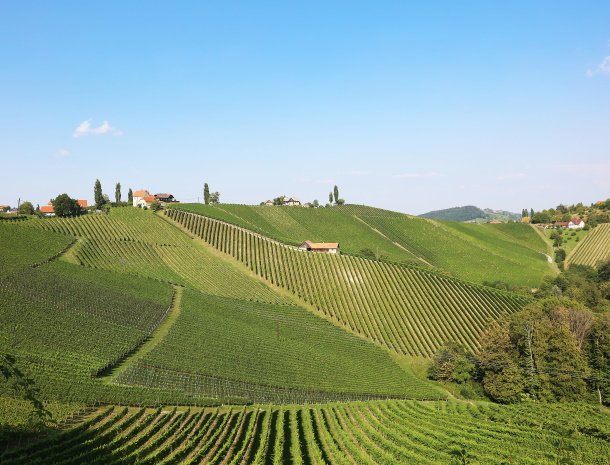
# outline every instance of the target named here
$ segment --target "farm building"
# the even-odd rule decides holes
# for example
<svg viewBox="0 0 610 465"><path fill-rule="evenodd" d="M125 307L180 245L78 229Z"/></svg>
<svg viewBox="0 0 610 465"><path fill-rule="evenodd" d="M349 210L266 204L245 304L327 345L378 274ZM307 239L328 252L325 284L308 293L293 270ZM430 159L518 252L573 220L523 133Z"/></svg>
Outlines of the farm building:
<svg viewBox="0 0 610 465"><path fill-rule="evenodd" d="M264 202L263 201L262 205L267 206L273 206L274 204L272 200L268 200Z"/></svg>
<svg viewBox="0 0 610 465"><path fill-rule="evenodd" d="M581 229L585 227L585 223L582 219L574 217L568 223L567 228L570 229Z"/></svg>
<svg viewBox="0 0 610 465"><path fill-rule="evenodd" d="M141 207L141 203L140 203L143 198L150 195L150 194L147 190L143 189L139 190L136 190L133 194L133 202L132 202L134 207Z"/></svg>
<svg viewBox="0 0 610 465"><path fill-rule="evenodd" d="M176 202L176 201L175 197L171 194L167 193L158 193L154 195L155 199L162 203L167 202Z"/></svg>
<svg viewBox="0 0 610 465"><path fill-rule="evenodd" d="M8 212L10 210L10 206L8 205L0 205L0 212Z"/></svg>
<svg viewBox="0 0 610 465"><path fill-rule="evenodd" d="M56 215L55 214L55 213L53 205L49 205L51 204L47 205L40 206L40 212L45 216L51 217Z"/></svg>
<svg viewBox="0 0 610 465"><path fill-rule="evenodd" d="M155 196L150 194L145 196L139 197L137 203L133 203L135 204L133 205L139 208L149 208L152 203L153 202L157 200ZM134 198L134 202L135 202L135 196Z"/></svg>
<svg viewBox="0 0 610 465"><path fill-rule="evenodd" d="M295 197L286 197L285 199L284 197L283 205L288 206L300 206L301 204L300 199L299 199Z"/></svg>
<svg viewBox="0 0 610 465"><path fill-rule="evenodd" d="M329 253L334 254L339 253L339 243L315 243L310 241L306 241L301 244L298 248L303 251L323 253Z"/></svg>

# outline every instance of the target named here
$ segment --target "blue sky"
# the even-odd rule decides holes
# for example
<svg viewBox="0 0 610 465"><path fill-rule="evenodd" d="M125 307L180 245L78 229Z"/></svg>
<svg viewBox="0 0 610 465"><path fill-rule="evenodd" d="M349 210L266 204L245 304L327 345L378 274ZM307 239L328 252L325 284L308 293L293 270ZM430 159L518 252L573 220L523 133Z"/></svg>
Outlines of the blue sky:
<svg viewBox="0 0 610 465"><path fill-rule="evenodd" d="M61 192L91 200L94 180L99 177L106 192L112 195L117 180L126 188L173 192L179 199L196 201L206 180L224 202L255 203L282 194L324 201L335 183L348 203L362 203L412 213L466 204L502 209L543 208L561 203L592 202L610 196L610 2L352 2L248 2L215 1L179 2L34 2L19 0L0 4L0 203L16 204L18 197L42 204Z"/></svg>

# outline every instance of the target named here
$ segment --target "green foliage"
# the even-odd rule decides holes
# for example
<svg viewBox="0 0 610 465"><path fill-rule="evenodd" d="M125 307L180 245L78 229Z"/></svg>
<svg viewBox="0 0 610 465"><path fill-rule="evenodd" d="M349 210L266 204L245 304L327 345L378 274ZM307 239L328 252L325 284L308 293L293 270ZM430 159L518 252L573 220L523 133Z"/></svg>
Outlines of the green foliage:
<svg viewBox="0 0 610 465"><path fill-rule="evenodd" d="M333 196L335 204L338 204L339 202L339 190L337 185L335 185L333 189Z"/></svg>
<svg viewBox="0 0 610 465"><path fill-rule="evenodd" d="M220 193L218 192L213 192L209 194L209 204L214 205L220 204Z"/></svg>
<svg viewBox="0 0 610 465"><path fill-rule="evenodd" d="M81 213L81 208L77 200L71 198L68 194L64 193L57 196L51 203L53 204L55 215L58 217L70 217L79 216Z"/></svg>
<svg viewBox="0 0 610 465"><path fill-rule="evenodd" d="M203 195L204 203L206 205L210 203L210 196L209 187L207 183L204 183Z"/></svg>
<svg viewBox="0 0 610 465"><path fill-rule="evenodd" d="M34 208L32 203L28 201L25 201L20 204L18 211L19 214L26 215L33 215L34 213Z"/></svg>
<svg viewBox="0 0 610 465"><path fill-rule="evenodd" d="M117 182L115 186L115 202L117 205L118 206L121 202L121 186L120 182Z"/></svg>
<svg viewBox="0 0 610 465"><path fill-rule="evenodd" d="M429 369L428 375L431 379L454 382L460 384L464 383L472 379L476 371L476 361L466 350L462 345L449 341L447 341L434 356L432 364Z"/></svg>
<svg viewBox="0 0 610 465"><path fill-rule="evenodd" d="M106 199L104 197L102 190L101 182L97 178L94 184L94 201L98 209L104 204L106 203Z"/></svg>
<svg viewBox="0 0 610 465"><path fill-rule="evenodd" d="M560 263L564 262L566 255L566 253L564 249L563 249L560 248L555 250L555 261L556 263Z"/></svg>
<svg viewBox="0 0 610 465"><path fill-rule="evenodd" d="M150 209L154 212L156 212L162 209L163 208L160 202L156 200L150 203Z"/></svg>
<svg viewBox="0 0 610 465"><path fill-rule="evenodd" d="M510 321L493 326L482 335L481 350L479 356L479 363L483 376L483 385L490 397L501 402L515 402L526 396L535 399L546 401L572 401L582 399L586 394L589 369L584 348L589 337L593 318L592 313L581 305L573 301L548 298L530 305L523 311L510 317Z"/></svg>
<svg viewBox="0 0 610 465"><path fill-rule="evenodd" d="M128 202L129 206L133 205L133 192L131 188L130 188L128 192Z"/></svg>

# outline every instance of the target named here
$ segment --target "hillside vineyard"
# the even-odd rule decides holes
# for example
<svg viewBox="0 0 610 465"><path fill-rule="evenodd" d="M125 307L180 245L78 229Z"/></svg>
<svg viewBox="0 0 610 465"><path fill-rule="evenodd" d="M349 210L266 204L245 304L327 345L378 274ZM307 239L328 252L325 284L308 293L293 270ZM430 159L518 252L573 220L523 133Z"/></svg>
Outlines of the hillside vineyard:
<svg viewBox="0 0 610 465"><path fill-rule="evenodd" d="M610 248L608 244L610 244L610 223L605 223L597 226L573 249L566 261L568 265L582 265L595 267L600 263L606 260L610 259Z"/></svg>
<svg viewBox="0 0 610 465"><path fill-rule="evenodd" d="M227 223L176 209L169 209L166 215L212 246L242 262L258 275L276 285L287 289L328 317L354 332L401 354L430 356L446 341L451 339L460 342L472 350L477 350L478 335L488 322L502 315L519 310L528 302L527 298L466 283L420 269L345 255L310 254Z"/></svg>
<svg viewBox="0 0 610 465"><path fill-rule="evenodd" d="M4 465L29 464L176 464L283 464L392 465L400 463L429 465L454 463L451 459L465 447L474 463L488 464L517 463L525 465L552 464L562 451L561 433L541 427L550 424L556 410L554 406L529 410L502 406L475 406L456 403L419 403L411 401L378 402L327 404L319 406L289 407L230 407L211 409L153 409L118 407L107 407L91 413L85 421L64 431L60 436L9 452L1 458ZM570 442L574 463L605 465L610 448L602 438L585 437ZM587 415L592 423L605 421L604 414L584 405L566 407L576 419Z"/></svg>

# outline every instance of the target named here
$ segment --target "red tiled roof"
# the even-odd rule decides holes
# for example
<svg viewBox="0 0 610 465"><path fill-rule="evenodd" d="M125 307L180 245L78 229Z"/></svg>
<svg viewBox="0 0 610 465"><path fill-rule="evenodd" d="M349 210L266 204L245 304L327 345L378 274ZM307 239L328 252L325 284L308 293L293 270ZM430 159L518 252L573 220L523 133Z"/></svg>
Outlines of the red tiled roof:
<svg viewBox="0 0 610 465"><path fill-rule="evenodd" d="M155 196L153 195L148 195L142 198L146 202L152 202L156 200Z"/></svg>
<svg viewBox="0 0 610 465"><path fill-rule="evenodd" d="M582 220L579 218L574 217L569 221L572 222L574 224L579 224Z"/></svg>
<svg viewBox="0 0 610 465"><path fill-rule="evenodd" d="M339 248L339 244L337 243L314 243L310 241L305 241L301 246L301 247L306 246L306 247L314 250L321 249L334 249Z"/></svg>
<svg viewBox="0 0 610 465"><path fill-rule="evenodd" d="M40 207L40 212L43 213L54 213L54 207L51 205L44 205Z"/></svg>
<svg viewBox="0 0 610 465"><path fill-rule="evenodd" d="M149 195L149 193L147 190L141 189L142 190L138 190L134 192L133 191L133 196L136 197L144 197Z"/></svg>
<svg viewBox="0 0 610 465"><path fill-rule="evenodd" d="M86 200L82 200L80 199L76 201L78 202L78 203L81 208L87 208L88 206L88 201Z"/></svg>

